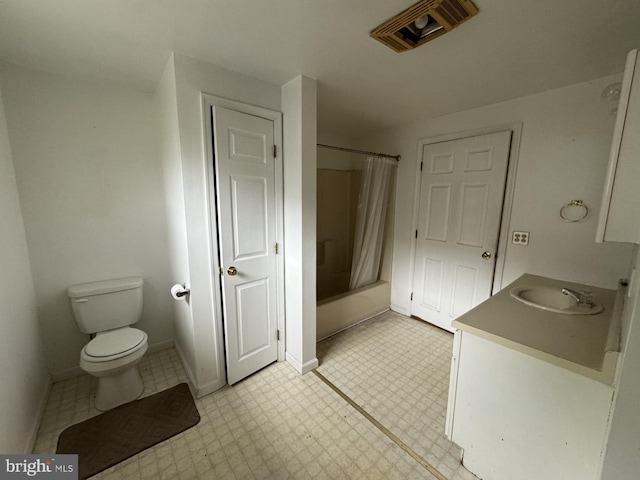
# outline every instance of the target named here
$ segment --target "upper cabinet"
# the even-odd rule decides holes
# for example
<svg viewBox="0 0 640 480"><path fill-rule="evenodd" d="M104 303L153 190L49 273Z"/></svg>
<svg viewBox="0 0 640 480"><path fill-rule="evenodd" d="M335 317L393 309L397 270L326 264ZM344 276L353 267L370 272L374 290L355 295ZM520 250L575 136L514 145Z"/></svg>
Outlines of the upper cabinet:
<svg viewBox="0 0 640 480"><path fill-rule="evenodd" d="M623 242L640 244L640 62L637 49L628 53L621 91L606 179L596 236L596 241L600 243L604 241Z"/></svg>

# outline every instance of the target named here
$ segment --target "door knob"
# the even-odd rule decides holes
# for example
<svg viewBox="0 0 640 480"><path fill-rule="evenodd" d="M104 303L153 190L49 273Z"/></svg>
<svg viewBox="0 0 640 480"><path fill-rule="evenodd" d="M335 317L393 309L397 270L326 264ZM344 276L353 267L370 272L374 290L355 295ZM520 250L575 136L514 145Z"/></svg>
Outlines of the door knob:
<svg viewBox="0 0 640 480"><path fill-rule="evenodd" d="M484 260L488 260L491 259L492 255L491 252L487 251L486 251L481 254L483 255L481 255Z"/></svg>
<svg viewBox="0 0 640 480"><path fill-rule="evenodd" d="M227 270L228 275L233 276L237 275L237 270L234 266L230 266Z"/></svg>

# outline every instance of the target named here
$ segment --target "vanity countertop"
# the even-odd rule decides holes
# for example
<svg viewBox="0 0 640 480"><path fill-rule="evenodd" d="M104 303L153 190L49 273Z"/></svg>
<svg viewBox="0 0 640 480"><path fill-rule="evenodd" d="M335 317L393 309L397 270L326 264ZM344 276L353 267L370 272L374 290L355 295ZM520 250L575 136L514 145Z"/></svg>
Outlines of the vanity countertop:
<svg viewBox="0 0 640 480"><path fill-rule="evenodd" d="M452 325L456 328L589 377L609 385L613 385L619 352L620 320L625 289L612 290L525 274L490 298L455 320ZM605 307L601 313L592 315L568 315L552 312L529 306L511 297L510 292L513 288L521 286L533 287L568 288L579 291L584 290L592 292L593 301Z"/></svg>

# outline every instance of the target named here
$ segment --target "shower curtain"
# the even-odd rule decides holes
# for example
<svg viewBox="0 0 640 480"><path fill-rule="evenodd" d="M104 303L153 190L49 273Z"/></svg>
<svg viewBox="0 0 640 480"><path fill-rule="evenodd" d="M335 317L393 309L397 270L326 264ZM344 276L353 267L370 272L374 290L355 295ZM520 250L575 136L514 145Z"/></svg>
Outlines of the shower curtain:
<svg viewBox="0 0 640 480"><path fill-rule="evenodd" d="M390 180L391 176L391 169L394 165L394 161L385 157L367 156L365 160L366 164L358 205L354 241L353 257L349 290L353 290L376 282L379 275Z"/></svg>

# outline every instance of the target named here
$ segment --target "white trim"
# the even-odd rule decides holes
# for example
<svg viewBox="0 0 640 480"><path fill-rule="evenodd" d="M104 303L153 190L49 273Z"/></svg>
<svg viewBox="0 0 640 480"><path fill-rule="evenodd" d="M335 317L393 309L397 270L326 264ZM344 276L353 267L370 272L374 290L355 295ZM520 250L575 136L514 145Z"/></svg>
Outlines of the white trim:
<svg viewBox="0 0 640 480"><path fill-rule="evenodd" d="M391 303L390 306L390 310L401 314L406 316L410 316L409 309L406 308L406 307L396 303Z"/></svg>
<svg viewBox="0 0 640 480"><path fill-rule="evenodd" d="M638 50L632 50L627 56L618 105L611 145L608 159L608 163L599 215L596 227L596 243L603 243L605 240L605 235L609 216L615 178L626 120L628 112L635 69L638 54Z"/></svg>
<svg viewBox="0 0 640 480"><path fill-rule="evenodd" d="M205 105L208 106L216 106L225 108L239 112L261 117L269 120L276 121L282 119L282 113L277 111L272 110L257 106L244 103L234 100L209 94L203 92L201 95Z"/></svg>
<svg viewBox="0 0 640 480"><path fill-rule="evenodd" d="M223 387L226 383L225 379L220 380L220 379L213 381L201 386L196 386L195 378L186 361L182 352L176 343L175 349L181 362L187 376L187 379L190 390L195 398L200 398L216 391Z"/></svg>
<svg viewBox="0 0 640 480"><path fill-rule="evenodd" d="M218 379L218 380L208 383L203 386L196 386L195 378L192 371L190 369L180 348L176 342L175 349L187 376L187 382L192 394L195 398L200 398L216 391L223 387L227 383L223 380Z"/></svg>
<svg viewBox="0 0 640 480"><path fill-rule="evenodd" d="M419 139L416 157L416 180L414 196L413 217L412 225L414 232L418 227L418 208L420 199L421 177L420 164L422 160L422 151L424 146L432 144L509 131L511 132L511 138L504 191L504 197L502 208L493 280L492 295L501 290L505 265L506 250L508 244L516 176L522 131L522 121L508 124L482 128ZM407 293L408 305L406 314L411 314L412 310L411 292L413 289L416 248L416 237L412 235L410 254L411 261L409 271L410 285ZM404 313L399 305L391 304L392 309Z"/></svg>
<svg viewBox="0 0 640 480"><path fill-rule="evenodd" d="M194 396L198 399L217 391L225 385L226 385L226 381L216 380L203 385L198 387L199 388L192 389Z"/></svg>
<svg viewBox="0 0 640 480"><path fill-rule="evenodd" d="M218 213L215 208L213 164L214 158L212 147L213 128L211 111L213 107L221 107L242 113L257 116L272 121L274 125L274 142L277 148L275 162L276 176L275 180L276 224L276 241L279 245L279 252L277 260L277 319L280 336L278 343L278 361L285 360L285 331L286 327L285 314L284 261L285 251L284 228L284 204L283 200L284 190L282 113L218 96L202 93L203 118L205 146L207 158L206 166L207 176L207 194L209 201L210 232L211 256L213 260L212 270L215 290L214 295L215 300L214 311L218 319L215 326L219 334L225 330L222 321L222 300L217 292L221 292L220 268L218 252L218 240L212 228L217 225L217 219ZM225 355L221 354L220 365L226 365ZM222 339L222 334L216 336Z"/></svg>
<svg viewBox="0 0 640 480"><path fill-rule="evenodd" d="M276 173L275 185L276 191L276 239L279 245L279 251L277 261L277 297L278 329L280 333L280 339L278 343L278 361L283 361L285 358L285 332L286 326L285 317L285 270L284 266L285 252L284 219L284 183L283 146L282 113L278 113L277 119L273 121L275 127L276 157L275 161Z"/></svg>
<svg viewBox="0 0 640 480"><path fill-rule="evenodd" d="M297 359L288 352L286 354L286 361L297 371L301 374L305 374L313 370L319 366L318 358L314 358L304 364L303 364Z"/></svg>
<svg viewBox="0 0 640 480"><path fill-rule="evenodd" d="M505 266L506 252L510 237L509 236L516 178L522 131L522 122L518 122L510 125L512 135L507 170L507 176L505 185L503 206L495 269L492 295L495 294L503 288L503 277Z"/></svg>
<svg viewBox="0 0 640 480"><path fill-rule="evenodd" d="M416 181L414 191L414 200L412 220L413 229L411 233L410 259L411 259L409 267L409 277L410 281L408 290L406 293L407 307L403 313L410 316L412 312L412 294L414 285L415 259L417 244L415 233L418 227L418 222L421 181L421 170L422 154L423 146L427 143L420 143L424 140L419 139L416 155L416 171L415 175Z"/></svg>
<svg viewBox="0 0 640 480"><path fill-rule="evenodd" d="M189 367L189 365L184 356L177 342L174 347L176 351L180 361L185 371L190 389L194 395L197 390L196 385L195 378L192 372Z"/></svg>
<svg viewBox="0 0 640 480"><path fill-rule="evenodd" d="M33 418L33 421L30 433L25 444L24 453L26 455L33 453L37 436L45 414L47 404L51 390L52 384L51 376L49 375L46 380L46 385L42 392L36 413Z"/></svg>
<svg viewBox="0 0 640 480"><path fill-rule="evenodd" d="M51 379L52 383L60 382L65 380L83 375L88 375L80 367L79 365L73 367L51 373Z"/></svg>
<svg viewBox="0 0 640 480"><path fill-rule="evenodd" d="M211 278L214 289L212 297L213 301L212 310L215 316L214 325L215 342L217 343L217 378L222 381L222 385L226 384L226 360L224 344L224 326L222 312L221 286L219 254L218 236L214 230L217 226L217 219L218 213L216 209L214 164L213 140L214 119L212 113L213 105L206 94L201 94L203 122L203 135L206 158L205 160L206 192L208 216L208 232L210 251L208 256L212 259L211 272ZM192 391L197 394L197 382L195 382Z"/></svg>
<svg viewBox="0 0 640 480"><path fill-rule="evenodd" d="M175 346L175 343L173 339L169 339L171 340L161 341L163 342L154 343L153 345L149 345L146 354L152 353L163 350L171 348Z"/></svg>

